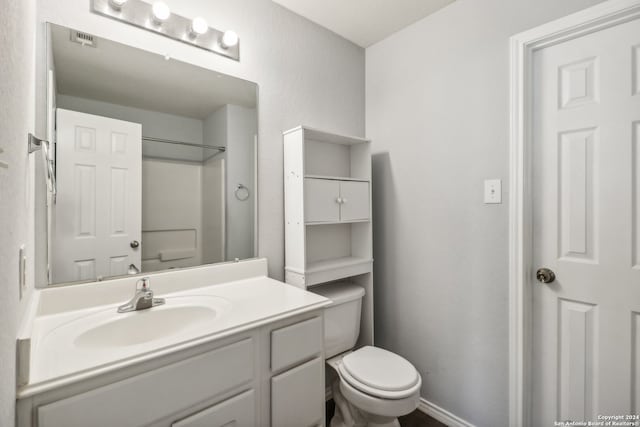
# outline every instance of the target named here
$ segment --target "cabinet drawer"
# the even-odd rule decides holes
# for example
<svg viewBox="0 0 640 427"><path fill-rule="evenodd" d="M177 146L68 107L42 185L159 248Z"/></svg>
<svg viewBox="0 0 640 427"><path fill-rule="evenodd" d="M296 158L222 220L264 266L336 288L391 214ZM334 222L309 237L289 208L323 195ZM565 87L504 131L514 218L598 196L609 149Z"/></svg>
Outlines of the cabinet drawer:
<svg viewBox="0 0 640 427"><path fill-rule="evenodd" d="M78 395L39 407L37 411L39 427L88 427L139 426L148 424L190 407L193 403L209 399L247 383L254 378L254 358L255 351L253 339L249 338L233 344L118 382Z"/></svg>
<svg viewBox="0 0 640 427"><path fill-rule="evenodd" d="M276 330L271 333L271 367L273 371L276 371L290 367L322 353L323 345L322 318L316 317L311 319Z"/></svg>
<svg viewBox="0 0 640 427"><path fill-rule="evenodd" d="M218 427L241 426L251 427L256 425L255 418L256 409L254 391L250 390L239 395L229 399L172 424L172 427Z"/></svg>
<svg viewBox="0 0 640 427"><path fill-rule="evenodd" d="M272 396L271 400L272 404L271 414L272 420L271 426L277 427L306 427L322 425L324 414L325 400L323 358L317 358L272 378L271 383Z"/></svg>
<svg viewBox="0 0 640 427"><path fill-rule="evenodd" d="M338 199L340 196L340 185L339 181L331 180L306 178L304 181L304 188L305 194L304 198L305 222L337 222L340 218L340 205Z"/></svg>

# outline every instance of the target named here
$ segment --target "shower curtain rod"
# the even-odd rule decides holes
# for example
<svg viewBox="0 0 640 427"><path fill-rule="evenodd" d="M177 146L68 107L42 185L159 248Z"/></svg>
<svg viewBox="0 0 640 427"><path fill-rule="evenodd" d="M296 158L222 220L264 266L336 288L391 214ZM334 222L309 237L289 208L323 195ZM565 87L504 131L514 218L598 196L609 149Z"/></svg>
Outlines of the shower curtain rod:
<svg viewBox="0 0 640 427"><path fill-rule="evenodd" d="M217 150L221 152L225 152L227 147L218 146L214 146L202 144L198 144L180 141L165 139L150 137L142 136L142 141L166 143L177 145L181 145L194 147L206 149L210 149Z"/></svg>

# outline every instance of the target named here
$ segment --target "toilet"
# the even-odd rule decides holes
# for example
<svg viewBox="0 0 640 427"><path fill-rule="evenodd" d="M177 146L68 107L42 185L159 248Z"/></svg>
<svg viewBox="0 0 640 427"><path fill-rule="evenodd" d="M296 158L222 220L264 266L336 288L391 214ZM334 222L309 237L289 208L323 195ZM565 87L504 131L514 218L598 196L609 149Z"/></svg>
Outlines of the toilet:
<svg viewBox="0 0 640 427"><path fill-rule="evenodd" d="M360 330L360 319L362 300L365 293L363 288L353 284L335 283L316 287L312 291L332 300L332 304L326 308L324 320L325 335L324 340L327 363L338 376L331 386L336 408L330 427L399 427L398 417L416 410L420 399L421 377L413 365L405 359L389 351L372 346L367 346L354 350Z"/></svg>

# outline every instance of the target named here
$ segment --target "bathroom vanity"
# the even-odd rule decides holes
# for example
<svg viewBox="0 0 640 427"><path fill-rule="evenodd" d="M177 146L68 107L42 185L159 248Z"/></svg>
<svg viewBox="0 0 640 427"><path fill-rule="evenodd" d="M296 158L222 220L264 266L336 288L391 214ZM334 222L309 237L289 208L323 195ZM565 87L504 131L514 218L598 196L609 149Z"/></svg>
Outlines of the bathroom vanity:
<svg viewBox="0 0 640 427"><path fill-rule="evenodd" d="M194 427L199 426L307 426L324 425L324 383L323 312L330 300L268 278L266 260L258 259L154 274L150 276L150 285L158 297L166 298L166 304L141 311L118 313L116 308L131 297L137 277L125 278L102 283L50 288L36 292L19 341L19 383L17 413L19 427L154 426Z"/></svg>

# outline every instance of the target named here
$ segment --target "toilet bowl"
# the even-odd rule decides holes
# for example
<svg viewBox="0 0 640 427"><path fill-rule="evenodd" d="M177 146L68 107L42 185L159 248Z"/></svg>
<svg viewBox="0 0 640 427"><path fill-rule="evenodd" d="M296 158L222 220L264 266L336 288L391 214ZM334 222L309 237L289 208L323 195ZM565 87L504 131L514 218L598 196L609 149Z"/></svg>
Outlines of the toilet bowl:
<svg viewBox="0 0 640 427"><path fill-rule="evenodd" d="M408 414L417 408L420 397L421 377L410 362L396 354L380 348L367 346L353 352L330 359L328 363L339 375L332 388L334 400L336 404L336 414L332 420L331 427L374 426L399 427L397 417Z"/></svg>
<svg viewBox="0 0 640 427"><path fill-rule="evenodd" d="M335 283L312 290L332 300L332 304L325 310L325 351L328 366L338 375L331 388L336 406L335 414L331 422L331 427L399 427L398 417L416 410L420 399L421 377L413 365L408 361L395 353L369 345L353 351L359 332L361 305L364 289L353 284Z"/></svg>

